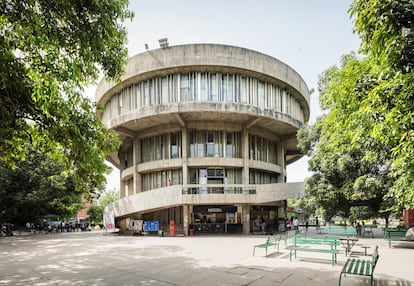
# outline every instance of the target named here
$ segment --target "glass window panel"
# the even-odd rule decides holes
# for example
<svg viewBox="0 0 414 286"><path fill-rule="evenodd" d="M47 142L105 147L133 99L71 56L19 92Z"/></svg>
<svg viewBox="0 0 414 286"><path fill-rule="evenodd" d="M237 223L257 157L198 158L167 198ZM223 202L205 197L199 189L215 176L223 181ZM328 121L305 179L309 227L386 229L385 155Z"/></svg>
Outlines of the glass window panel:
<svg viewBox="0 0 414 286"><path fill-rule="evenodd" d="M190 84L190 88L191 100L193 101L197 101L197 92L198 90L197 85L197 81L198 83L196 73L191 73L189 77Z"/></svg>
<svg viewBox="0 0 414 286"><path fill-rule="evenodd" d="M197 134L197 157L205 157L205 146L206 142L205 137L205 132L199 131L195 134Z"/></svg>
<svg viewBox="0 0 414 286"><path fill-rule="evenodd" d="M247 82L247 78L245 77L241 77L240 80L240 102L243 103L247 103L247 97L248 91Z"/></svg>
<svg viewBox="0 0 414 286"><path fill-rule="evenodd" d="M222 131L215 131L214 134L214 157L223 157L223 140Z"/></svg>
<svg viewBox="0 0 414 286"><path fill-rule="evenodd" d="M233 153L233 133L229 132L226 135L226 157L229 158L233 158L234 154Z"/></svg>
<svg viewBox="0 0 414 286"><path fill-rule="evenodd" d="M155 79L151 79L153 80L149 80L149 89L150 105L152 105L157 104L155 90Z"/></svg>
<svg viewBox="0 0 414 286"><path fill-rule="evenodd" d="M261 107L265 107L265 86L264 82L259 81L258 84L258 105Z"/></svg>
<svg viewBox="0 0 414 286"><path fill-rule="evenodd" d="M227 99L228 79L227 80L228 75L226 74L222 74L221 79L221 94L222 98L226 100L227 102Z"/></svg>
<svg viewBox="0 0 414 286"><path fill-rule="evenodd" d="M227 92L227 102L236 102L234 94L235 86L235 84L234 75L228 75Z"/></svg>
<svg viewBox="0 0 414 286"><path fill-rule="evenodd" d="M201 73L200 86L200 99L201 101L205 101L207 100L208 88L208 82L207 78L208 74L206 73Z"/></svg>
<svg viewBox="0 0 414 286"><path fill-rule="evenodd" d="M216 74L212 74L210 75L209 88L209 96L208 100L211 101L217 101L217 78Z"/></svg>
<svg viewBox="0 0 414 286"><path fill-rule="evenodd" d="M176 158L180 157L178 155L178 134L171 134L171 158Z"/></svg>
<svg viewBox="0 0 414 286"><path fill-rule="evenodd" d="M213 157L214 155L214 132L212 131L208 131L207 134L207 157Z"/></svg>
<svg viewBox="0 0 414 286"><path fill-rule="evenodd" d="M161 80L161 93L162 103L168 103L169 101L168 84L168 79L167 77L163 77Z"/></svg>
<svg viewBox="0 0 414 286"><path fill-rule="evenodd" d="M181 100L184 101L188 101L189 99L189 79L188 75L181 75L180 78L180 92Z"/></svg>

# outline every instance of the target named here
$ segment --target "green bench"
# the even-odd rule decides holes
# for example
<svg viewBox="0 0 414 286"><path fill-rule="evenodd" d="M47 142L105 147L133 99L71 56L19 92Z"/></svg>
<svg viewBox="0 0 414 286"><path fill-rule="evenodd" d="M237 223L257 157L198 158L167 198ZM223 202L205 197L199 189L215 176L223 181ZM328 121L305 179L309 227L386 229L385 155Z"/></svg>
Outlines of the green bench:
<svg viewBox="0 0 414 286"><path fill-rule="evenodd" d="M297 235L297 234L296 230L289 230L288 232L287 230L285 234L281 236L281 240L283 240L285 245L285 248L287 248L288 243L291 239Z"/></svg>
<svg viewBox="0 0 414 286"><path fill-rule="evenodd" d="M290 250L290 261L292 261L292 254L293 252L296 259L296 252L299 251L309 252L328 253L332 255L331 262L333 267L337 261L337 255L340 251L336 248L339 244L339 238L325 237L321 238L321 237L316 238L302 237L293 237L292 240L293 245L286 248ZM303 247L303 245L323 245L330 246L330 248L321 248Z"/></svg>
<svg viewBox="0 0 414 286"><path fill-rule="evenodd" d="M273 246L275 249L277 246L277 252L279 252L279 245L281 238L281 236L271 236L267 238L266 242L262 244L254 245L253 250L253 257L255 254L255 249L258 248L264 248L266 251L266 257L267 255L267 250L268 248Z"/></svg>
<svg viewBox="0 0 414 286"><path fill-rule="evenodd" d="M348 258L345 263L341 271L339 279L338 286L340 286L341 282L342 275L346 276L346 274L350 274L353 275L370 277L371 286L372 286L374 281L373 276L374 271L379 257L378 250L378 246L376 246L373 253L372 259L364 259Z"/></svg>
<svg viewBox="0 0 414 286"><path fill-rule="evenodd" d="M414 243L414 241L410 240L407 240L405 236L407 230L403 229L385 229L384 232L384 237L387 241L388 239L389 247L390 249L392 246L392 242L401 243Z"/></svg>
<svg viewBox="0 0 414 286"><path fill-rule="evenodd" d="M335 227L327 227L329 228L325 228L325 234L327 235L331 235L348 236L357 236L357 232L355 228Z"/></svg>

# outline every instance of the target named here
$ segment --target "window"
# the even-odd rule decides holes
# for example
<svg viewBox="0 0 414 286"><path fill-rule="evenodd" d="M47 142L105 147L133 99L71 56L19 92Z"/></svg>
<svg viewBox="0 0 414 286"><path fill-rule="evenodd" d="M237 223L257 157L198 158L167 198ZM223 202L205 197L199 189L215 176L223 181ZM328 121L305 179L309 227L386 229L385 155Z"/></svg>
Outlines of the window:
<svg viewBox="0 0 414 286"><path fill-rule="evenodd" d="M156 160L161 160L181 157L181 131L176 133L158 135L153 137L142 139L141 146L142 162L148 162Z"/></svg>
<svg viewBox="0 0 414 286"><path fill-rule="evenodd" d="M265 84L263 82L259 81L258 84L258 106L263 108L264 106L265 108Z"/></svg>
<svg viewBox="0 0 414 286"><path fill-rule="evenodd" d="M208 74L206 73L201 73L200 78L200 99L201 101L205 101L207 100L208 88Z"/></svg>
<svg viewBox="0 0 414 286"><path fill-rule="evenodd" d="M252 160L257 160L276 164L277 162L277 145L276 143L266 139L258 136L250 135L249 138L249 159Z"/></svg>
<svg viewBox="0 0 414 286"><path fill-rule="evenodd" d="M180 90L181 100L183 101L187 101L189 100L190 90L189 80L188 75L181 75L180 78Z"/></svg>
<svg viewBox="0 0 414 286"><path fill-rule="evenodd" d="M116 96L118 96L118 113L119 115L122 114L122 109L123 105L122 94L120 93Z"/></svg>
<svg viewBox="0 0 414 286"><path fill-rule="evenodd" d="M207 157L214 157L214 132L212 131L208 131L207 134Z"/></svg>
<svg viewBox="0 0 414 286"><path fill-rule="evenodd" d="M218 100L218 96L217 91L218 93L217 86L217 78L216 74L211 74L209 84L209 93L208 100L211 101L216 101Z"/></svg>
<svg viewBox="0 0 414 286"><path fill-rule="evenodd" d="M243 103L247 103L248 88L247 79L246 77L241 77L240 80L240 102Z"/></svg>
<svg viewBox="0 0 414 286"><path fill-rule="evenodd" d="M168 79L169 78L165 77L161 79L161 103L165 103L164 104L169 102L168 84Z"/></svg>

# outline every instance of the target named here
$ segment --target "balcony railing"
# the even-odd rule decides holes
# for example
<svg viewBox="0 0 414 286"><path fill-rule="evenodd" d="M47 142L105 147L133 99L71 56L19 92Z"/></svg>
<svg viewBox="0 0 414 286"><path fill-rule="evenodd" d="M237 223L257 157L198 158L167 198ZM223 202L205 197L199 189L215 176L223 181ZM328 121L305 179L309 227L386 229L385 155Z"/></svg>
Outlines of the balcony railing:
<svg viewBox="0 0 414 286"><path fill-rule="evenodd" d="M182 194L193 194L191 195L198 194L256 194L256 189L237 186L231 185L188 185L187 189L183 187Z"/></svg>

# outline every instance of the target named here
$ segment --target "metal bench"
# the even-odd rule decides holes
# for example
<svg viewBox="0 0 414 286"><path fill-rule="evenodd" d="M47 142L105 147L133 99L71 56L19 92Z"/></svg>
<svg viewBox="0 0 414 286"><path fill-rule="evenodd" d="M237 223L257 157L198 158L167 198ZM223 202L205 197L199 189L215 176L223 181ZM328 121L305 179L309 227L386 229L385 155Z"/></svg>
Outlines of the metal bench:
<svg viewBox="0 0 414 286"><path fill-rule="evenodd" d="M372 286L374 281L373 274L379 257L378 250L378 246L376 246L373 253L372 259L368 260L352 258L348 258L345 263L341 271L338 283L338 286L340 286L342 277L342 275L346 276L346 274L350 274L353 275L370 277L371 286Z"/></svg>
<svg viewBox="0 0 414 286"><path fill-rule="evenodd" d="M327 235L331 235L348 236L357 236L357 232L355 228L335 227L329 227L325 229L325 234Z"/></svg>
<svg viewBox="0 0 414 286"><path fill-rule="evenodd" d="M285 245L285 248L287 248L288 242L289 241L294 237L298 234L297 233L296 230L289 230L288 232L287 230L285 234L281 236L281 240L283 240Z"/></svg>
<svg viewBox="0 0 414 286"><path fill-rule="evenodd" d="M384 236L387 241L388 239L389 247L390 249L392 246L392 242L399 243L413 243L414 245L414 241L412 240L407 240L405 236L407 230L403 229L385 229L384 232Z"/></svg>
<svg viewBox="0 0 414 286"><path fill-rule="evenodd" d="M279 252L279 246L281 238L280 234L279 236L271 236L267 238L266 242L262 244L254 245L253 250L253 257L255 254L255 249L258 248L264 248L266 252L265 253L267 257L267 249L272 246L275 248L277 247L277 252Z"/></svg>
<svg viewBox="0 0 414 286"><path fill-rule="evenodd" d="M293 245L288 247L290 251L290 262L292 259L293 252L296 259L296 252L299 251L309 252L330 253L332 256L331 260L332 262L332 267L337 261L337 255L340 251L336 248L339 244L339 239L337 238L324 237L322 238L294 237L292 239ZM299 245L326 245L331 247L329 248L318 248L304 247Z"/></svg>

